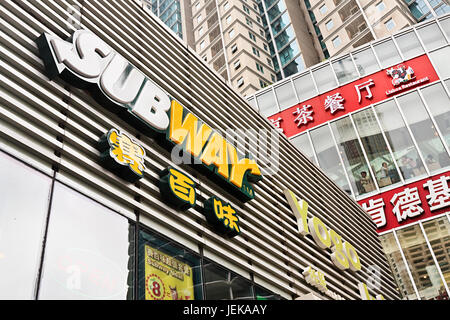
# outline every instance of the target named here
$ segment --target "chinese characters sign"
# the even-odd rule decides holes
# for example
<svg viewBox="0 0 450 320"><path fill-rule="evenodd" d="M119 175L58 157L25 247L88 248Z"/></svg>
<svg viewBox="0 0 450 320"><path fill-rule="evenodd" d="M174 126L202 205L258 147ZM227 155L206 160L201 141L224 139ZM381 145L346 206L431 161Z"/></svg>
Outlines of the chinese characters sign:
<svg viewBox="0 0 450 320"><path fill-rule="evenodd" d="M326 279L325 277L325 273L322 272L315 269L310 266L309 266L305 268L304 269L302 273L305 278L305 281L309 284L315 287L321 292L333 299L336 300L345 300L341 296L332 291L330 291L327 287Z"/></svg>
<svg viewBox="0 0 450 320"><path fill-rule="evenodd" d="M145 244L145 296L146 300L194 300L193 278L192 269L189 265L157 250Z"/></svg>
<svg viewBox="0 0 450 320"><path fill-rule="evenodd" d="M384 232L394 228L412 223L436 215L448 212L450 211L450 190L449 186L450 180L450 172L448 172L437 176L431 177L406 185L360 201L358 202L363 208L372 218L377 227L378 232Z"/></svg>
<svg viewBox="0 0 450 320"><path fill-rule="evenodd" d="M162 171L160 175L159 187L161 192L162 198L167 202L179 210L185 211L196 206L196 184L193 179L179 170L170 167ZM214 196L204 202L203 212L208 223L219 233L227 236L231 238L240 234L239 218L235 209L228 203Z"/></svg>
<svg viewBox="0 0 450 320"><path fill-rule="evenodd" d="M239 234L240 234L239 219L234 208L229 204L215 197L212 197L206 201L204 205L204 209L207 221L220 233L229 235L231 238Z"/></svg>
<svg viewBox="0 0 450 320"><path fill-rule="evenodd" d="M161 173L162 177L160 180L160 189L162 196L166 201L166 202L170 203L179 210L185 211L195 206L196 198L196 183L188 176L180 171L170 167Z"/></svg>
<svg viewBox="0 0 450 320"><path fill-rule="evenodd" d="M127 135L124 133L120 133L117 129L112 129L100 139L99 144L101 152L101 161L105 166L114 171L125 180L133 182L143 177L145 169L144 163L145 151L144 149Z"/></svg>
<svg viewBox="0 0 450 320"><path fill-rule="evenodd" d="M427 56L423 55L403 63L367 76L300 103L270 117L269 119L275 127L289 138L302 132L346 114L360 109L389 98L394 95L411 89L428 82L432 82L439 79Z"/></svg>

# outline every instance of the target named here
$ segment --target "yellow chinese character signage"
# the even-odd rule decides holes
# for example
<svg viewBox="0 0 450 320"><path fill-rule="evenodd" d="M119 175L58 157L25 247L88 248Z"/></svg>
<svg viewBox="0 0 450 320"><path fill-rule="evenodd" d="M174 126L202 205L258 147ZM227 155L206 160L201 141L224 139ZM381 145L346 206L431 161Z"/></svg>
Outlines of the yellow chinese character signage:
<svg viewBox="0 0 450 320"><path fill-rule="evenodd" d="M117 129L112 129L100 139L99 144L102 153L101 156L101 161L105 166L114 171L125 180L133 182L143 177L144 175L145 167L144 163L145 151L141 146L124 133L120 133Z"/></svg>
<svg viewBox="0 0 450 320"><path fill-rule="evenodd" d="M238 217L235 209L231 205L216 197L212 197L204 203L204 210L207 221L215 228L217 232L224 234L230 237L233 237L240 234L239 218Z"/></svg>
<svg viewBox="0 0 450 320"><path fill-rule="evenodd" d="M166 254L147 245L145 245L145 300L194 300L193 278L192 269L189 265L176 259L171 256Z"/></svg>
<svg viewBox="0 0 450 320"><path fill-rule="evenodd" d="M160 190L163 198L169 203L173 205L178 209L183 211L195 206L196 198L196 183L189 176L178 170L170 167L161 173L160 186Z"/></svg>

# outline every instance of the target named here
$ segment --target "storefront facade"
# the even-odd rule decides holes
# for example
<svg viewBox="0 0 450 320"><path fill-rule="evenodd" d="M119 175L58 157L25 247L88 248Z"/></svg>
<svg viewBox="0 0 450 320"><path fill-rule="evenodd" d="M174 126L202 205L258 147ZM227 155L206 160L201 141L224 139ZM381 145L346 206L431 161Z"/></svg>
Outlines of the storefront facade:
<svg viewBox="0 0 450 320"><path fill-rule="evenodd" d="M2 202L0 209L0 299L147 299L151 300L254 299L294 299L312 296L319 299L399 299L396 285L372 222L360 207L293 146L203 63L200 58L160 22L147 15L132 0L113 4L107 1L61 1L55 2L5 1L0 3L2 9L0 40L0 168ZM245 130L244 140L233 143L224 136L228 129ZM268 152L258 152L261 132L268 132L272 140Z"/></svg>
<svg viewBox="0 0 450 320"><path fill-rule="evenodd" d="M376 226L384 249L404 299L449 299L450 263L448 252L450 247L450 184L450 70L448 66L450 30L450 15L445 15L440 18L422 23L386 38L375 41L344 56L337 57L292 77L250 97L249 102L326 174L361 205L372 218Z"/></svg>

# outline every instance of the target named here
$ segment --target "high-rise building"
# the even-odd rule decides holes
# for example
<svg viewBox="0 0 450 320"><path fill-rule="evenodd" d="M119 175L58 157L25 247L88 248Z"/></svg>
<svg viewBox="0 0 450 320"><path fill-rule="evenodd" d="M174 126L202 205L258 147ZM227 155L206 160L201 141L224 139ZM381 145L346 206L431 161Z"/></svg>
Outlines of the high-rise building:
<svg viewBox="0 0 450 320"><path fill-rule="evenodd" d="M194 41L193 45L196 51L200 56L206 62L238 91L244 95L248 94L276 81L276 76L272 56L270 51L262 18L257 3L253 1L228 0L224 1L214 0L210 1L200 0L191 1Z"/></svg>
<svg viewBox="0 0 450 320"><path fill-rule="evenodd" d="M186 25L189 19L185 14L185 10L184 6L185 1L181 0L140 0L144 8L145 9L150 11L158 17L175 33L182 39L187 36L185 31L187 30Z"/></svg>
<svg viewBox="0 0 450 320"><path fill-rule="evenodd" d="M405 0L410 10L414 17L418 22L438 16L450 12L449 0Z"/></svg>
<svg viewBox="0 0 450 320"><path fill-rule="evenodd" d="M290 76L333 56L347 53L368 42L388 36L425 19L435 17L450 10L448 0L289 0L141 0L157 16L192 47L205 61L240 93L246 96L270 84Z"/></svg>

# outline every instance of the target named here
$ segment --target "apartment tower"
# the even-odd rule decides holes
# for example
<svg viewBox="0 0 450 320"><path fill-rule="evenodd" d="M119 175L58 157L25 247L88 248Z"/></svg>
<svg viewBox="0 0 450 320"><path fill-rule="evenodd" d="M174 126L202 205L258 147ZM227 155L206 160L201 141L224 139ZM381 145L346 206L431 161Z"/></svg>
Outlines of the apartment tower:
<svg viewBox="0 0 450 320"><path fill-rule="evenodd" d="M268 85L288 77L331 57L346 53L364 44L393 34L420 21L448 12L450 8L446 0L409 0L243 0L142 0L153 14L157 15L170 29L176 33L214 70L244 97Z"/></svg>

